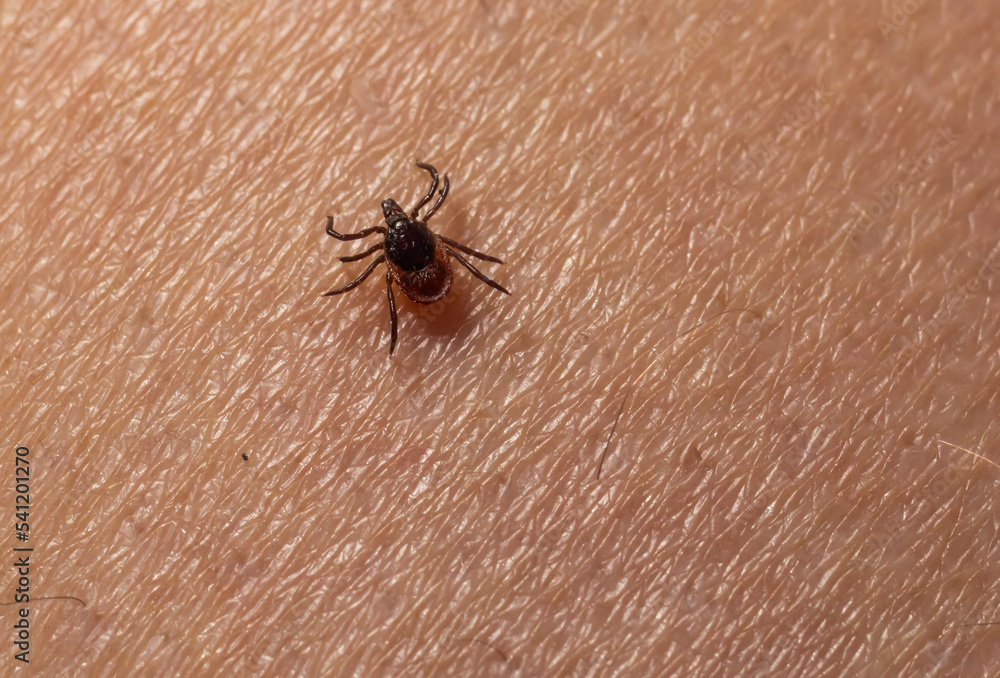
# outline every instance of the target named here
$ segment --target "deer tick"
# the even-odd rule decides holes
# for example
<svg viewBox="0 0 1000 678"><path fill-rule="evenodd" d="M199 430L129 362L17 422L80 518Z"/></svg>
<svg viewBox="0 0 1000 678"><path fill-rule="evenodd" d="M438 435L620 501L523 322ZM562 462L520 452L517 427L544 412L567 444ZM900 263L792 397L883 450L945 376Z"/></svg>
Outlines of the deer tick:
<svg viewBox="0 0 1000 678"><path fill-rule="evenodd" d="M383 241L358 254L340 257L341 262L359 261L381 250L385 250L354 281L340 288L327 292L322 296L332 296L347 292L361 285L380 264L385 263L387 267L386 286L391 325L390 356L394 350L397 338L397 315L392 286L394 282L407 297L419 304L432 304L444 298L451 288L453 273L449 257L453 257L482 282L505 294L510 294L506 289L482 273L456 250L486 261L502 264L500 259L474 250L447 237L433 233L426 224L444 202L449 192L448 175L443 176L443 185L436 201L421 220L418 212L438 193L439 177L437 170L428 163L416 162L416 166L430 173L432 180L428 192L407 215L393 199L386 199L381 204L386 226L375 226L350 234L341 234L333 229L333 216L328 216L326 231L328 235L342 241L360 239L377 232L384 236Z"/></svg>

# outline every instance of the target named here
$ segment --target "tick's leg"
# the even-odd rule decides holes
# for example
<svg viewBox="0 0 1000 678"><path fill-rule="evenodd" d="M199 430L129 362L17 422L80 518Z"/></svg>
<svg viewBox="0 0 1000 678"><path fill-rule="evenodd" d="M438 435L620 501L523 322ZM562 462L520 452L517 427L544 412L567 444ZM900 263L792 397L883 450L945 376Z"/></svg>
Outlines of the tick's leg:
<svg viewBox="0 0 1000 678"><path fill-rule="evenodd" d="M381 226L377 226L365 229L357 233L349 234L340 234L333 229L333 217L328 215L328 221L326 231L328 235L342 241L348 241L363 238L376 232L386 234L386 228Z"/></svg>
<svg viewBox="0 0 1000 678"><path fill-rule="evenodd" d="M487 261L501 264L505 263L501 259L476 251L449 238L439 235L438 237L447 244L468 254Z"/></svg>
<svg viewBox="0 0 1000 678"><path fill-rule="evenodd" d="M380 242L361 253L348 256L340 257L339 260L346 263L361 260L384 247L384 242Z"/></svg>
<svg viewBox="0 0 1000 678"><path fill-rule="evenodd" d="M360 276L356 280L341 288L333 290L323 294L322 296L331 296L347 292L360 285L373 271L377 266L385 261L385 255L383 254L376 258Z"/></svg>
<svg viewBox="0 0 1000 678"><path fill-rule="evenodd" d="M448 194L449 188L449 180L447 174L443 178L443 186L439 197L431 209L427 213L424 218L425 223L432 216L443 203Z"/></svg>
<svg viewBox="0 0 1000 678"><path fill-rule="evenodd" d="M455 258L476 277L483 282L496 289L504 293L509 295L510 292L494 281L483 274L474 266L457 253L449 248L445 247L446 252Z"/></svg>
<svg viewBox="0 0 1000 678"><path fill-rule="evenodd" d="M419 211L433 196L437 190L439 182L437 170L432 166L426 163L416 162L417 166L428 171L432 177L432 181L430 189L427 194L423 197L413 209L410 215L411 219L416 219Z"/></svg>
<svg viewBox="0 0 1000 678"><path fill-rule="evenodd" d="M393 353L397 338L397 316L392 287L392 279L390 271L387 270L386 278L388 303L391 321L391 330L390 357Z"/></svg>

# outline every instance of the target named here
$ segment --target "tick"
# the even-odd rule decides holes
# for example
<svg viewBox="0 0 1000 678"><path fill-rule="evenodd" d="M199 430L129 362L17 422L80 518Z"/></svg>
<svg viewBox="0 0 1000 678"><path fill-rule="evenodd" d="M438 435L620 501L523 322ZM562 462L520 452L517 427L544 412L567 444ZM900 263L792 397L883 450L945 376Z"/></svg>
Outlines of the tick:
<svg viewBox="0 0 1000 678"><path fill-rule="evenodd" d="M384 236L383 241L358 254L340 257L341 262L359 261L379 251L383 251L354 281L340 288L327 292L322 296L332 296L350 291L362 284L380 264L387 264L386 287L391 326L390 355L394 352L397 338L397 315L392 286L394 282L404 294L416 303L427 305L437 302L446 296L451 288L453 273L449 257L454 258L482 282L505 294L510 294L506 289L482 273L456 250L483 260L503 264L500 259L474 250L449 238L432 232L426 223L443 204L449 192L448 175L443 176L443 185L434 204L420 220L419 211L438 193L439 177L437 170L428 163L417 162L416 166L430 173L432 180L428 192L407 215L393 199L389 198L380 203L386 225L367 228L355 233L341 234L333 229L333 216L328 216L326 234L343 242L363 238L377 232Z"/></svg>

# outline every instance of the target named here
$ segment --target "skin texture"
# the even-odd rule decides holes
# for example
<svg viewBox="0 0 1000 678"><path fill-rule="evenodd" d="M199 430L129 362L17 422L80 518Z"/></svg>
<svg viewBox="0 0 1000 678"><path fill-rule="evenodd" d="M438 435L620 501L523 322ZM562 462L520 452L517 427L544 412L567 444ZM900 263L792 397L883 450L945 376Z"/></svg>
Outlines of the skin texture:
<svg viewBox="0 0 1000 678"><path fill-rule="evenodd" d="M1000 116L1000 9L993 3L919 3L897 11L877 3L721 2L487 2L111 3L45 2L4 7L0 252L0 409L11 513L15 445L31 447L31 663L40 675L125 675L992 676L1000 670L1000 625L1000 601L1000 527L995 506L999 464ZM374 242L339 243L323 233L328 213L342 233L377 224L386 196L409 210L428 185L417 159L451 175L452 195L431 223L436 231L507 261L481 267L514 295L497 294L457 267L451 295L425 308L399 294L400 344L390 360L383 273L340 298L319 295L354 278L365 264L335 261ZM0 585L12 593L16 574L6 567ZM17 605L0 608L11 625Z"/></svg>

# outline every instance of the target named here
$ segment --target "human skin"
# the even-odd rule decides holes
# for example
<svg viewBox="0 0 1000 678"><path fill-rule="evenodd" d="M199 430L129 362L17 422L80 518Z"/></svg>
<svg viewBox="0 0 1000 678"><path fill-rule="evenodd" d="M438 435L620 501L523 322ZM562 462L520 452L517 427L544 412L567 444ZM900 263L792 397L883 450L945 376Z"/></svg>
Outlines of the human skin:
<svg viewBox="0 0 1000 678"><path fill-rule="evenodd" d="M31 448L31 663L39 675L149 675L898 676L996 675L1000 623L997 422L1000 180L997 176L1000 7L913 4L888 31L893 10L870 3L586 3L225 3L150 9L132 1L94 6L68 0L26 7L4 22L0 263L1 412L11 514L16 445ZM397 294L401 338L390 359L383 269L349 295L321 298L365 268L335 260L375 242L339 243L323 233L328 213L342 233L378 224L384 197L409 209L428 186L417 159L450 174L452 194L430 224L436 231L506 260L480 268L514 293L502 296L457 267L450 297L423 308ZM17 573L5 567L1 584L11 600ZM0 608L10 626L21 604Z"/></svg>

